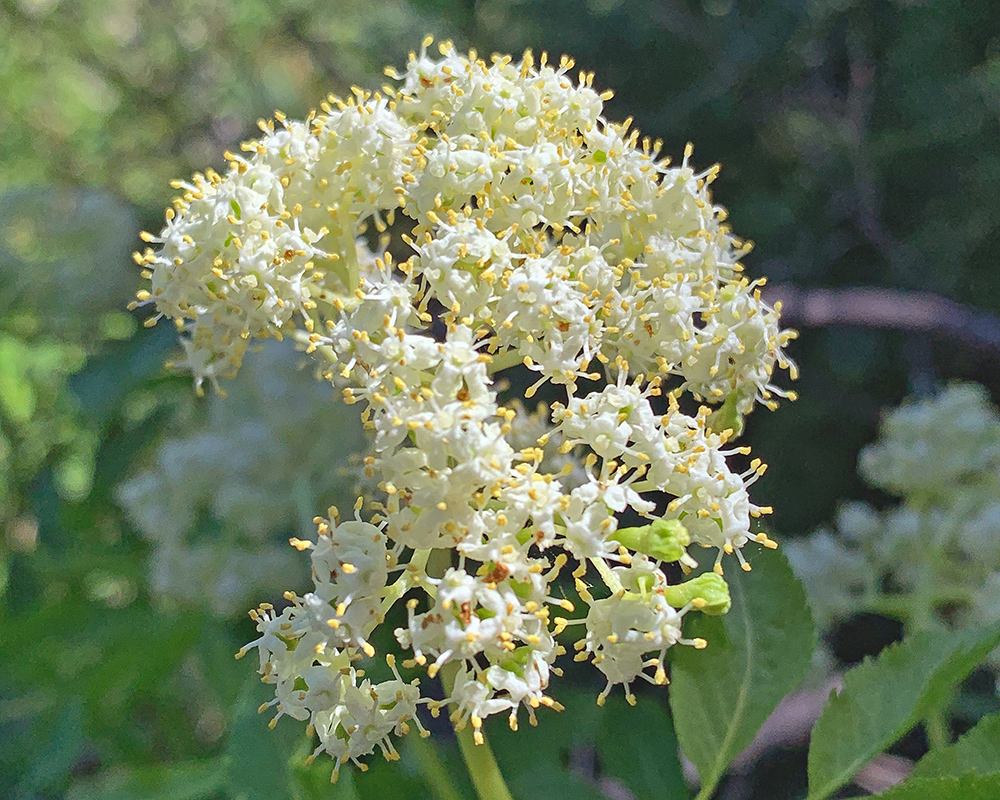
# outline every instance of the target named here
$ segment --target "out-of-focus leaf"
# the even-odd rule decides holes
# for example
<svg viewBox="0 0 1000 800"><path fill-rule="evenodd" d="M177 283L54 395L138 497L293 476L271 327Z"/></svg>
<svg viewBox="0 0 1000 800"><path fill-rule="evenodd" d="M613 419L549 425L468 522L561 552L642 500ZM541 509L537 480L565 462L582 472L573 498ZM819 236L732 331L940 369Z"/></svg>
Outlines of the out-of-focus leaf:
<svg viewBox="0 0 1000 800"><path fill-rule="evenodd" d="M404 757L412 762L420 776L429 787L433 800L464 800L475 797L476 793L460 752L457 742L442 737L424 738L412 733L406 739L402 750Z"/></svg>
<svg viewBox="0 0 1000 800"><path fill-rule="evenodd" d="M26 423L34 414L37 398L33 387L27 376L24 361L29 354L26 347L15 337L0 337L0 403L7 414L17 423Z"/></svg>
<svg viewBox="0 0 1000 800"><path fill-rule="evenodd" d="M592 754L597 735L600 714L596 702L596 693L566 687L552 690L556 699L566 707L559 713L540 708L538 727L529 726L523 718L518 731L512 733L502 719L491 719L487 731L487 736L494 751L501 771L516 800L534 800L540 796L551 800L597 800L602 797L596 786L572 773L569 767L579 758Z"/></svg>
<svg viewBox="0 0 1000 800"><path fill-rule="evenodd" d="M354 789L359 800L431 800L432 795L427 785L417 777L402 768L401 762L385 762L380 755L373 755L366 759L369 769L363 772L354 768L352 776ZM350 769L346 766L342 771Z"/></svg>
<svg viewBox="0 0 1000 800"><path fill-rule="evenodd" d="M123 308L130 298L137 270L129 257L139 222L131 208L108 193L96 188L78 189L56 186L12 190L0 195L0 289L10 307L29 309L41 315L39 333L70 341L94 343L101 338L101 319L105 312Z"/></svg>
<svg viewBox="0 0 1000 800"><path fill-rule="evenodd" d="M536 800L541 797L547 800L606 800L606 796L601 792L595 784L584 780L537 757L530 751L525 751L524 757L525 765L522 770L507 779L508 785L515 800Z"/></svg>
<svg viewBox="0 0 1000 800"><path fill-rule="evenodd" d="M99 777L79 783L70 790L66 800L206 800L214 797L224 788L227 766L225 759L185 761L162 767L123 768L115 767Z"/></svg>
<svg viewBox="0 0 1000 800"><path fill-rule="evenodd" d="M727 575L732 599L732 609L723 617L708 617L693 612L685 618L685 636L704 638L709 644L703 651L676 645L672 650L670 705L682 751L696 764L703 785L701 796L708 797L733 758L745 748L781 699L801 682L811 662L815 634L803 590L781 552L763 549L748 556L754 568L749 574L734 569Z"/></svg>
<svg viewBox="0 0 1000 800"><path fill-rule="evenodd" d="M272 730L268 726L269 716L256 711L261 703L273 698L273 692L252 676L246 682L236 705L225 752L228 759L226 782L229 800L283 800L290 796L292 782L287 766L297 738L305 734L302 724L289 718Z"/></svg>
<svg viewBox="0 0 1000 800"><path fill-rule="evenodd" d="M326 758L318 759L308 766L303 762L311 750L311 743L303 741L304 747L300 747L293 755L288 767L290 782L289 788L292 800L360 800L355 787L353 767L346 767L342 769L336 783L331 784L332 761Z"/></svg>
<svg viewBox="0 0 1000 800"><path fill-rule="evenodd" d="M79 697L75 697L59 713L50 735L47 747L38 754L25 777L18 785L17 798L34 798L44 790L53 788L67 778L84 742L83 725L83 707Z"/></svg>
<svg viewBox="0 0 1000 800"><path fill-rule="evenodd" d="M625 782L638 800L686 800L689 796L678 756L678 745L672 721L666 709L653 698L641 698L636 707L630 707L618 695L609 699L601 713L596 743L604 772Z"/></svg>
<svg viewBox="0 0 1000 800"><path fill-rule="evenodd" d="M91 359L83 370L73 376L70 382L71 388L80 401L83 411L92 422L99 425L105 424L120 407L127 394L141 384L151 380L163 371L163 365L169 354L178 348L176 331L166 325L160 325L129 340L107 344L99 355Z"/></svg>

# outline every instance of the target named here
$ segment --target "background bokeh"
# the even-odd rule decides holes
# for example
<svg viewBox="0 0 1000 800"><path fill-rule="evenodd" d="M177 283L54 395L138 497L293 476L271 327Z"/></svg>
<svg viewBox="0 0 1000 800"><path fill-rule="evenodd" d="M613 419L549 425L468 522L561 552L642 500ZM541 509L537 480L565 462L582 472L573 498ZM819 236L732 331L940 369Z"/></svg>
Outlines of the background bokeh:
<svg viewBox="0 0 1000 800"><path fill-rule="evenodd" d="M282 543L330 502L352 503L359 426L293 356L270 347L252 358L226 398L195 398L188 378L162 368L176 347L168 325L147 329L124 309L140 281L130 256L141 228L159 229L173 178L224 164L223 151L254 135L255 121L277 109L301 117L328 93L383 84L382 66L402 63L426 32L481 52L565 51L616 93L608 117L634 116L638 127L677 154L692 140L697 165L723 164L715 189L737 232L757 242L747 267L800 298L818 290L866 287L932 294L983 312L951 336L912 332L889 303L863 324L806 325L791 354L801 365L800 400L749 420L749 443L772 467L754 489L774 509L775 537L798 537L831 520L846 499L884 507L891 499L862 481L854 468L859 448L874 439L882 408L951 380L975 380L1000 393L1000 270L1000 16L987 0L386 0L377 5L359 0L0 0L0 604L0 796L19 799L431 797L418 774L429 765L461 774L454 750L413 746L394 768L381 764L333 789L288 756L303 745L296 727L269 732L254 711L263 698L250 666L231 657L253 632L241 609L303 579ZM581 712L547 720L547 735L498 742L502 763L533 747L558 775L546 797L625 797L610 774L591 784L578 776L602 772L564 743L623 725L620 708L597 715L581 672ZM763 757L741 797L800 797L805 779L795 758ZM840 632L839 658L852 661L899 633L878 619ZM967 691L970 719L992 706L989 680L978 699ZM655 715L641 723L662 737L669 731Z"/></svg>

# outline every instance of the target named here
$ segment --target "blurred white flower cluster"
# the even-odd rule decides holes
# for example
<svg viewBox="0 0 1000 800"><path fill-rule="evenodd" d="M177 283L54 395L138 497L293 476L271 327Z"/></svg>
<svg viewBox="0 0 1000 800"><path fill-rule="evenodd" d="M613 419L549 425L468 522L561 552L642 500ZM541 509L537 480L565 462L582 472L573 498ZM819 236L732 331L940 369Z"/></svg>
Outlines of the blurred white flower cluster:
<svg viewBox="0 0 1000 800"><path fill-rule="evenodd" d="M1000 416L982 385L969 384L951 385L932 397L909 402L885 415L877 440L860 453L859 470L869 484L901 498L899 504L883 512L858 501L841 507L834 528L819 530L804 540L788 542L786 553L806 586L817 621L826 625L864 610L898 618L914 629L938 626L960 627L993 621L1000 617L1000 445Z"/></svg>
<svg viewBox="0 0 1000 800"><path fill-rule="evenodd" d="M315 379L315 369L289 345L272 341L248 356L228 398L208 397L205 417L183 425L159 445L144 469L120 485L117 497L138 529L152 544L150 584L156 595L209 605L215 614L228 615L241 611L262 591L273 593L308 581L308 571L287 545L288 535L309 530L315 501L346 502L354 496L365 438L357 416L332 403L333 389ZM346 456L357 452L354 465Z"/></svg>
<svg viewBox="0 0 1000 800"><path fill-rule="evenodd" d="M664 684L666 651L674 644L706 645L682 636L683 617L692 610L724 614L730 604L720 562L727 552L749 569L741 550L750 540L774 547L765 534L750 534L750 518L770 511L751 502L747 489L765 469L758 458L735 470L726 459L749 451L731 444L742 415L785 394L770 382L776 365L795 371L782 352L790 337L738 261L750 248L730 233L708 191L718 168L696 173L685 158L675 167L626 123L607 123L591 73L571 78L572 60L464 56L445 43L433 59L429 39L385 92L330 99L304 121L262 122L263 137L231 155L228 173L196 176L169 212L166 226L140 260L152 285L138 297L183 326L189 364L201 382L236 372L251 338L289 335L328 361L327 378L346 382L345 401L358 404L375 444L364 471L377 486L372 515L344 522L335 508L316 520L318 537L291 541L312 558L314 590L254 611L261 672L276 688L277 713L308 721L338 768L379 748L393 758L392 734L403 733L420 705L448 709L458 728L470 723L479 742L484 717L503 712L516 728L519 710L558 705L547 693L564 631L578 630L576 660L593 660L611 687L641 678ZM401 666L444 674L447 698L434 702L400 677L373 685L358 663L375 656L374 633L398 600L408 613L393 637L404 654ZM526 418L517 398L502 404L493 376L521 365L534 374L525 399L547 382L566 399L551 406L549 423ZM671 587L664 564L694 565L689 544L716 549L715 571ZM619 530L623 513L646 519L644 524ZM382 235L375 252L369 251L371 227ZM572 558L572 582L556 582ZM566 590L590 608L581 617ZM704 403L725 404L715 418Z"/></svg>

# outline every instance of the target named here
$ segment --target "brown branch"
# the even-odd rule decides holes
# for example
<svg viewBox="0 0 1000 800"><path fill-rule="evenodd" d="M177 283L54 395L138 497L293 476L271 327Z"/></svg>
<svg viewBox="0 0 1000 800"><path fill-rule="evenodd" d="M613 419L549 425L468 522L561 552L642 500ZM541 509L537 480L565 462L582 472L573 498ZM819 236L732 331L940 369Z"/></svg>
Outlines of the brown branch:
<svg viewBox="0 0 1000 800"><path fill-rule="evenodd" d="M969 349L979 351L1000 361L1000 315L971 308L931 293L864 287L841 289L811 289L787 285L775 285L767 288L765 298L771 304L782 302L782 322L794 327L813 328L840 325L929 334L956 341Z"/></svg>

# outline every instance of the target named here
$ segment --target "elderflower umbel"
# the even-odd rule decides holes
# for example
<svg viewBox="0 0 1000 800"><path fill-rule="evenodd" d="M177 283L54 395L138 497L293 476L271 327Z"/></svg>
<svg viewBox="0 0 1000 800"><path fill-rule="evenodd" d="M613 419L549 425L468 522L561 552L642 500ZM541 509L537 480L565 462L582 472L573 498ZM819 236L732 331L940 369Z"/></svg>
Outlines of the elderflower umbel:
<svg viewBox="0 0 1000 800"><path fill-rule="evenodd" d="M349 502L356 494L365 433L352 410L331 403L335 392L330 385L316 381L312 365L287 342L268 341L259 352L249 353L226 398L209 397L204 420L196 417L194 408L182 409L179 416L189 418L159 444L146 465L118 487L117 496L132 521L153 548L150 558L150 587L159 596L206 605L219 616L240 613L262 592L279 592L308 578L308 566L287 544L289 534L311 532L314 502ZM339 448L358 452L357 463L331 463L330 454Z"/></svg>
<svg viewBox="0 0 1000 800"><path fill-rule="evenodd" d="M860 452L859 471L870 485L901 497L899 504L882 512L860 501L841 506L834 527L817 531L808 538L788 543L788 557L805 584L817 620L829 624L863 611L880 613L904 621L910 628L961 627L990 623L1000 618L1000 551L995 547L1000 531L1000 416L982 385L958 384L942 389L937 395L907 402L885 414L877 440Z"/></svg>
<svg viewBox="0 0 1000 800"><path fill-rule="evenodd" d="M758 459L744 472L730 468L735 426L759 402L775 406L774 367L794 368L782 351L790 337L739 262L750 246L732 236L708 191L719 170L694 171L689 147L676 167L658 154L661 146L601 117L609 92L595 92L591 73L571 77L572 60L464 56L445 43L435 59L427 42L382 94L356 90L347 102L332 96L304 121L262 121L262 137L230 155L227 173L206 172L185 184L152 248L138 256L152 285L138 297L179 323L197 384L236 372L250 339L289 335L328 361L327 378L346 383L345 401L359 404L375 445L364 466L378 493L376 515L344 522L335 509L317 519L318 537L291 543L312 556L315 589L278 610L267 604L252 613L261 636L253 642L278 713L308 721L338 768L379 748L394 758L391 736L417 724L417 706L448 707L457 727L470 723L479 742L484 718L502 712L516 728L519 712L558 704L547 694L563 638L576 629L577 660L592 659L612 685L666 681L665 654L673 644L706 645L682 635L683 617L692 611L725 613L729 603L720 560L730 552L749 570L741 549L751 539L773 547L765 534L750 534L750 518L771 510L751 502L747 489L765 469ZM373 634L397 600L406 602L406 623L394 632L408 667L446 676L446 700L432 702L399 676L373 685L357 664L375 655ZM548 382L566 398L551 407L550 422L528 419L519 400L501 403L494 376L521 364L533 374L526 399ZM715 572L672 587L663 565L691 566L690 544L716 549ZM689 395L695 403L722 404L733 423L713 430L708 404L691 415L680 407ZM571 558L574 591L590 610L581 615L555 582ZM636 513L648 523L619 532L619 517ZM605 387L577 391L582 379ZM373 253L370 228L382 235Z"/></svg>

